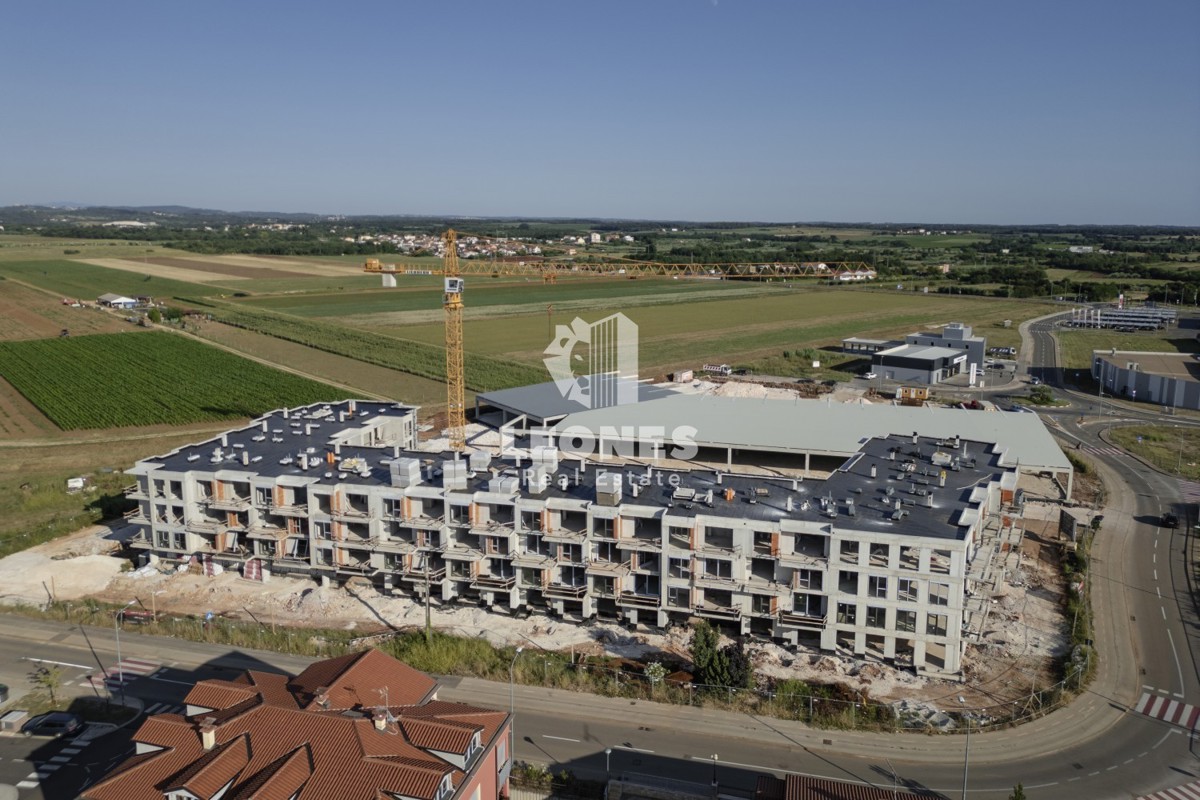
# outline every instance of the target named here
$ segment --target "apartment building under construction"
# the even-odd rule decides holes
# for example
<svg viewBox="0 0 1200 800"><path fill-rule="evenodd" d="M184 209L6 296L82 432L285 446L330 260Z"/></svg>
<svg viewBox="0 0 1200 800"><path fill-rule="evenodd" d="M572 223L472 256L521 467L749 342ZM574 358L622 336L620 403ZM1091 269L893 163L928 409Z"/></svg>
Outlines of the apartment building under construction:
<svg viewBox="0 0 1200 800"><path fill-rule="evenodd" d="M129 496L139 504L129 520L142 528L131 544L149 559L222 565L252 580L283 573L339 581L365 577L386 592L431 598L434 604L469 603L507 614L539 612L576 620L598 617L661 628L702 616L734 632L765 635L783 642L892 660L923 672L959 672L964 638L982 625L988 588L998 580L995 556L1020 539L1019 472L1030 465L999 442L915 432L863 436L850 453L832 454L834 467L816 480L804 469L791 477L720 468L617 461L602 463L542 446L508 458L486 452L436 454L415 450L415 409L388 403L351 401L272 412L244 428L137 463Z"/></svg>

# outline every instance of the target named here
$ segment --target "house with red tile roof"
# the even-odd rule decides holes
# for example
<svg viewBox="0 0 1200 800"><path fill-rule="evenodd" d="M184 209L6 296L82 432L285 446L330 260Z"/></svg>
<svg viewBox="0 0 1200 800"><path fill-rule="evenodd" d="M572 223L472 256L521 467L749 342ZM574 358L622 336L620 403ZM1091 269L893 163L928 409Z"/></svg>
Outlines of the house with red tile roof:
<svg viewBox="0 0 1200 800"><path fill-rule="evenodd" d="M230 680L203 680L187 694L185 714L162 714L147 718L134 736L135 753L80 796L86 800L304 800L308 798L442 800L507 797L512 755L510 714L437 699L436 680L374 649L314 663L297 676L249 670Z"/></svg>

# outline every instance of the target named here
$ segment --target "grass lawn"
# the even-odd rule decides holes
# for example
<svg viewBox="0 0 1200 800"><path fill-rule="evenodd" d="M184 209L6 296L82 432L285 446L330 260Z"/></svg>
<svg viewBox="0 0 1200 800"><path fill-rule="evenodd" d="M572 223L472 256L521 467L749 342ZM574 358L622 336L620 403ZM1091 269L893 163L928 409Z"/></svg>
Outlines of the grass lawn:
<svg viewBox="0 0 1200 800"><path fill-rule="evenodd" d="M1193 338L1165 338L1161 332L1127 333L1106 330L1076 329L1062 328L1058 330L1057 335L1064 360L1063 368L1091 370L1092 350L1107 350L1115 347L1118 351L1134 351L1174 353L1179 352L1197 352L1199 343ZM1168 331L1173 335L1177 331Z"/></svg>
<svg viewBox="0 0 1200 800"><path fill-rule="evenodd" d="M1200 429L1188 426L1137 425L1117 427L1110 430L1111 438L1122 447L1147 461L1168 474L1177 474L1186 479L1200 480Z"/></svg>
<svg viewBox="0 0 1200 800"><path fill-rule="evenodd" d="M545 305L568 302L583 302L589 307L607 307L615 301L641 301L648 298L654 302L670 302L677 296L695 294L758 294L778 291L777 287L741 282L692 281L661 279L645 279L631 280L626 278L562 279L556 284L547 284L535 279L499 279L472 277L467 279L465 302L468 313L484 308L516 305L537 306L544 312ZM387 290L379 288L333 294L306 294L245 299L242 304L298 316L347 318L359 315L413 311L420 312L441 311L442 279L422 276L402 277L396 278L404 288L413 280L418 287Z"/></svg>
<svg viewBox="0 0 1200 800"><path fill-rule="evenodd" d="M638 324L642 366L644 373L706 361L754 360L800 347L838 344L843 337L856 336L887 338L956 320L971 324L991 342L993 334L1002 334L1014 343L1019 342L1016 327L1022 319L1044 314L1044 306L1026 301L908 293L864 292L836 288L771 293L765 296L689 302L684 297L667 306L624 308L620 306L599 307L581 316L590 321L621 310ZM467 350L539 364L550 337L545 313L495 319L467 320L463 327ZM442 342L444 334L440 321L427 324L388 328L394 335L434 344ZM575 313L554 314L555 324L569 324ZM1014 320L1011 329L999 327L1004 319Z"/></svg>

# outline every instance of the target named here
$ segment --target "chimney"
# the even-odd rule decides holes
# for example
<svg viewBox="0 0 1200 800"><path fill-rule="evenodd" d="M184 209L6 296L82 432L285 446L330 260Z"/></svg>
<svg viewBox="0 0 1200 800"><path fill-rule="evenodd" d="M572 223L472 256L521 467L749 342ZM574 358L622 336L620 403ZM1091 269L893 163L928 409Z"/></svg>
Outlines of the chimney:
<svg viewBox="0 0 1200 800"><path fill-rule="evenodd" d="M241 454L241 461L243 465L249 465L250 459L249 451L243 450Z"/></svg>
<svg viewBox="0 0 1200 800"><path fill-rule="evenodd" d="M870 466L870 478L877 478L877 466L873 462Z"/></svg>
<svg viewBox="0 0 1200 800"><path fill-rule="evenodd" d="M269 431L269 425L268 421L264 420L261 425L261 431L265 433Z"/></svg>
<svg viewBox="0 0 1200 800"><path fill-rule="evenodd" d="M314 699L316 704L323 709L328 709L330 705L330 700L328 694L328 687L322 686L316 689Z"/></svg>
<svg viewBox="0 0 1200 800"><path fill-rule="evenodd" d="M918 444L919 437L918 432L914 431L912 435L912 444L916 445L917 444Z"/></svg>
<svg viewBox="0 0 1200 800"><path fill-rule="evenodd" d="M200 737L202 746L205 751L210 751L215 747L216 741L216 717L209 716L202 719L199 728Z"/></svg>
<svg viewBox="0 0 1200 800"><path fill-rule="evenodd" d="M786 501L786 511L790 513L794 510L793 498L789 496Z"/></svg>
<svg viewBox="0 0 1200 800"><path fill-rule="evenodd" d="M341 444L339 443L335 443L334 448L334 454L340 456L341 454Z"/></svg>
<svg viewBox="0 0 1200 800"><path fill-rule="evenodd" d="M932 494L927 494L925 497L925 505L928 509L933 507L933 498Z"/></svg>
<svg viewBox="0 0 1200 800"><path fill-rule="evenodd" d="M946 483L946 470L941 470L939 474L939 487L945 487Z"/></svg>
<svg viewBox="0 0 1200 800"><path fill-rule="evenodd" d="M400 445L393 445L393 458L400 458Z"/></svg>
<svg viewBox="0 0 1200 800"><path fill-rule="evenodd" d="M221 436L221 443L222 447L228 446L228 435L223 433Z"/></svg>
<svg viewBox="0 0 1200 800"><path fill-rule="evenodd" d="M372 719L375 730L382 732L386 730L388 722L388 716L387 709L381 707L377 707L373 710Z"/></svg>
<svg viewBox="0 0 1200 800"><path fill-rule="evenodd" d="M282 415L283 419L289 419L289 410L286 406L282 411Z"/></svg>
<svg viewBox="0 0 1200 800"><path fill-rule="evenodd" d="M715 481L717 485L721 485L723 480L723 476L721 472L717 470Z"/></svg>
<svg viewBox="0 0 1200 800"><path fill-rule="evenodd" d="M312 424L307 424L304 426L305 436L311 436L313 428Z"/></svg>
<svg viewBox="0 0 1200 800"><path fill-rule="evenodd" d="M357 410L356 400L352 399L349 402L349 410L351 414L355 414Z"/></svg>

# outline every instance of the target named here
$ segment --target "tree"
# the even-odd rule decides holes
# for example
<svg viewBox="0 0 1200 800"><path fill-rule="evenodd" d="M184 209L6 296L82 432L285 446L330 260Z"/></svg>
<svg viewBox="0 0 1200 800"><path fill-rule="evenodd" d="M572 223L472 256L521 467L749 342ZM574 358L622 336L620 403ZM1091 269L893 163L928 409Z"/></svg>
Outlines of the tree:
<svg viewBox="0 0 1200 800"><path fill-rule="evenodd" d="M1026 796L1022 784L1017 783L1012 792L1009 796L1009 800L1026 800Z"/></svg>
<svg viewBox="0 0 1200 800"><path fill-rule="evenodd" d="M49 692L52 704L57 704L56 691L62 686L63 668L57 665L49 665L41 664L30 673L29 678L34 685L45 689Z"/></svg>
<svg viewBox="0 0 1200 800"><path fill-rule="evenodd" d="M694 680L700 684L714 686L729 686L729 670L728 657L719 647L719 633L707 621L701 620L695 625L690 649L694 671Z"/></svg>
<svg viewBox="0 0 1200 800"><path fill-rule="evenodd" d="M745 650L743 637L739 637L734 643L722 649L721 655L725 658L728 668L729 681L727 685L737 688L750 688L753 684L753 668L748 655Z"/></svg>
<svg viewBox="0 0 1200 800"><path fill-rule="evenodd" d="M162 322L162 315L158 308L152 308L148 311L147 315L151 323L158 324Z"/></svg>

